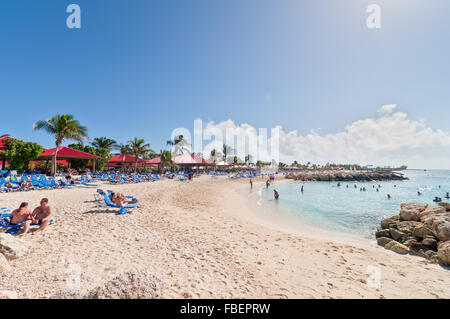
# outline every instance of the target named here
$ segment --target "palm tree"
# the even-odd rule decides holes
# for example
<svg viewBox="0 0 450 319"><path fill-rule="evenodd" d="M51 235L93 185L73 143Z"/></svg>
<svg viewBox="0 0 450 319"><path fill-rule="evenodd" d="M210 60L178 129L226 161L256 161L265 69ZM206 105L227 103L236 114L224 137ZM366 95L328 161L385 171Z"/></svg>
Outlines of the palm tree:
<svg viewBox="0 0 450 319"><path fill-rule="evenodd" d="M110 151L113 149L117 149L120 147L115 140L104 137L97 137L99 138L94 138L92 142L90 144L96 148L102 148L107 149Z"/></svg>
<svg viewBox="0 0 450 319"><path fill-rule="evenodd" d="M158 165L158 169L161 173L162 171L162 169L167 166L171 167L175 167L177 166L172 160L172 155L170 151L165 150L161 150L160 153L160 162Z"/></svg>
<svg viewBox="0 0 450 319"><path fill-rule="evenodd" d="M228 155L230 155L233 151L233 149L229 146L225 144L223 144L223 148L222 152L223 156L223 161L226 161Z"/></svg>
<svg viewBox="0 0 450 319"><path fill-rule="evenodd" d="M219 151L215 148L211 150L210 155L210 160L214 161L215 163L218 157L219 158L221 155Z"/></svg>
<svg viewBox="0 0 450 319"><path fill-rule="evenodd" d="M182 154L184 150L189 151L189 148L190 144L185 140L183 135L179 135L174 137L174 140L168 140L165 145L169 145L174 147L174 153L177 154L179 150Z"/></svg>
<svg viewBox="0 0 450 319"><path fill-rule="evenodd" d="M74 119L73 115L67 114L58 114L48 120L40 120L34 124L34 130L44 130L50 134L55 136L55 141L56 149L54 153L53 161L52 173L54 177L56 174L56 168L57 154L58 150L62 143L65 139L80 141L87 138L87 128L81 125L78 121Z"/></svg>
<svg viewBox="0 0 450 319"><path fill-rule="evenodd" d="M142 156L146 154L154 152L154 151L150 149L150 144L145 144L145 143L144 139L140 139L136 137L135 136L134 140L129 141L128 147L129 147L130 154L134 155L135 159L135 172L137 169L137 164L140 156Z"/></svg>
<svg viewBox="0 0 450 319"><path fill-rule="evenodd" d="M123 144L121 143L118 148L119 148L120 152L120 154L131 154L131 152L130 148L128 144Z"/></svg>

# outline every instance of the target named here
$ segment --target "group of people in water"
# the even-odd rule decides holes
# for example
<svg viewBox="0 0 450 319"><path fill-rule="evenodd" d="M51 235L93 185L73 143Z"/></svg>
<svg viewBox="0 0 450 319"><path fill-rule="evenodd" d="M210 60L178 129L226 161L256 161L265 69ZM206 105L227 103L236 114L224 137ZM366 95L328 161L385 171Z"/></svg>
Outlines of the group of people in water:
<svg viewBox="0 0 450 319"><path fill-rule="evenodd" d="M32 212L29 208L29 204L26 202L21 203L18 209L14 210L9 217L11 225L23 225L19 233L24 234L28 233L31 225L38 225L40 226L37 230L33 232L33 235L37 234L45 229L49 224L51 220L52 214L52 209L48 202L48 198L42 198L39 205Z"/></svg>
<svg viewBox="0 0 450 319"><path fill-rule="evenodd" d="M268 189L273 181L275 180L275 176L270 174L269 179L267 179L265 183L266 187L266 189ZM275 200L278 200L280 195L276 189L274 189L273 192L274 192L274 196ZM254 179L250 178L249 182L251 190L253 190L253 180ZM303 192L303 188L302 186L302 190Z"/></svg>

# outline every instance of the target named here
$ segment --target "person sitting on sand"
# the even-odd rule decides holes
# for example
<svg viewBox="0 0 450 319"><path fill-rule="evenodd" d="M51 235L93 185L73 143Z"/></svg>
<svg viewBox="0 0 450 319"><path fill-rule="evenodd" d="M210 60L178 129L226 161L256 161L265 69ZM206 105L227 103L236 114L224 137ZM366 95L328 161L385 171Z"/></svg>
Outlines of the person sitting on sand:
<svg viewBox="0 0 450 319"><path fill-rule="evenodd" d="M29 219L31 220L32 219L31 214L32 216L32 212L28 209L28 203L26 202L22 202L24 203L21 203L20 207L12 212L10 216L10 222L12 225L16 225Z"/></svg>
<svg viewBox="0 0 450 319"><path fill-rule="evenodd" d="M48 202L48 198L42 198L40 202L40 206L36 207L33 212L30 219L29 219L24 222L23 233L24 234L28 233L29 229L31 225L36 225L40 224L40 226L33 234L33 235L37 234L45 229L49 224L51 220L52 214L52 209Z"/></svg>
<svg viewBox="0 0 450 319"><path fill-rule="evenodd" d="M279 192L278 194L277 190L274 189L274 197L277 201L279 197Z"/></svg>

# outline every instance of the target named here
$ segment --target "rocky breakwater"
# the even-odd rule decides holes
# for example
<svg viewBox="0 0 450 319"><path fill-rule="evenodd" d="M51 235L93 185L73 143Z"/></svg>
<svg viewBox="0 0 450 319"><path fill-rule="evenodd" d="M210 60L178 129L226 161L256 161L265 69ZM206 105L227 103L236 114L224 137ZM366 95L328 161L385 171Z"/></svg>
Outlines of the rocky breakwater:
<svg viewBox="0 0 450 319"><path fill-rule="evenodd" d="M288 173L285 178L301 181L332 181L343 182L348 181L355 182L378 181L404 180L409 179L398 173L390 171L303 171L305 172Z"/></svg>
<svg viewBox="0 0 450 319"><path fill-rule="evenodd" d="M431 261L442 264L450 265L450 203L442 202L438 206L434 206L418 203L406 203L401 205L400 214L381 221L381 227L376 233L377 243L385 248L401 254L406 254L411 253L426 258Z"/></svg>

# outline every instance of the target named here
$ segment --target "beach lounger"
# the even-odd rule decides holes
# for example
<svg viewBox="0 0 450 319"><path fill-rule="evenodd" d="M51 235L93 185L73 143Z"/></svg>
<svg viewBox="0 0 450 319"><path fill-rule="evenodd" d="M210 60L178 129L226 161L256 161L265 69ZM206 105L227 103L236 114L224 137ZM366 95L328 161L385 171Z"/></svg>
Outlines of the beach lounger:
<svg viewBox="0 0 450 319"><path fill-rule="evenodd" d="M128 214L127 209L130 209L137 208L137 205L133 205L123 206L116 205L111 202L108 194L104 193L104 200L105 204L109 207L115 208L119 208L119 212L116 214Z"/></svg>

